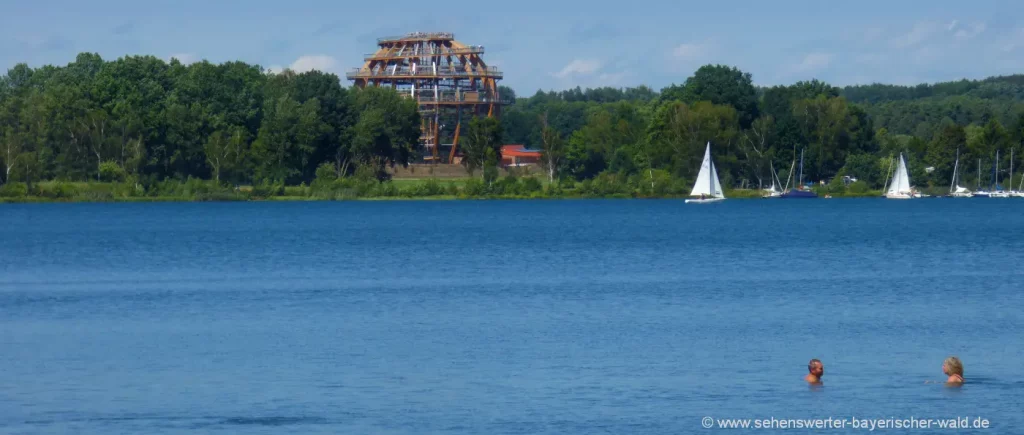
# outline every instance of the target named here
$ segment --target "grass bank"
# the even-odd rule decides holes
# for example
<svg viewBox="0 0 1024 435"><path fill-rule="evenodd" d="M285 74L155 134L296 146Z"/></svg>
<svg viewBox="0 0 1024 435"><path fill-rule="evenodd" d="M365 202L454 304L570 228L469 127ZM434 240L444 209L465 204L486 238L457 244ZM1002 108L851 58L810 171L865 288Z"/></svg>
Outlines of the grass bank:
<svg viewBox="0 0 1024 435"><path fill-rule="evenodd" d="M392 200L525 199L606 198L687 198L691 186L685 181L665 177L659 178L628 177L603 174L596 178L579 182L568 180L551 183L542 178L507 176L486 184L481 178L442 179L430 178L390 180L382 183L372 179L348 178L323 180L319 179L310 185L291 186L275 185L236 186L195 179L166 181L146 186L136 183L75 182L53 181L34 183L31 189L23 183L10 183L0 186L0 203L83 202L143 202L260 201ZM824 187L816 190L821 198L828 194L834 197L881 197L881 192L875 190L849 189L836 190ZM762 197L763 192L756 189L730 189L725 192L729 199L753 199Z"/></svg>

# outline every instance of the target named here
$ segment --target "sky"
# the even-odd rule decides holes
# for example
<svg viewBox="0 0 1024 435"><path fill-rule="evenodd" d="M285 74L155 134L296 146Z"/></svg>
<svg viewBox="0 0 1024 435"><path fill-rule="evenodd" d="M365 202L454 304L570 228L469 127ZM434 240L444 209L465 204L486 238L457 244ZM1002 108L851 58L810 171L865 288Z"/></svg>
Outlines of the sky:
<svg viewBox="0 0 1024 435"><path fill-rule="evenodd" d="M417 32L453 32L458 42L485 46L484 61L504 71L503 83L521 96L538 91L601 86L626 87L646 85L656 89L684 81L699 66L710 63L731 65L751 74L756 85L788 84L814 78L838 85L877 83L912 84L1024 73L1024 3L1017 0L950 0L829 2L786 0L765 1L603 0L585 1L529 0L443 3L400 0L379 1L261 0L90 0L0 0L0 71L20 63L66 65L80 52L94 52L109 60L128 55L150 55L184 62L241 60L275 70L287 67L299 71L317 69L339 74L362 65L362 55L375 51L377 37Z"/></svg>

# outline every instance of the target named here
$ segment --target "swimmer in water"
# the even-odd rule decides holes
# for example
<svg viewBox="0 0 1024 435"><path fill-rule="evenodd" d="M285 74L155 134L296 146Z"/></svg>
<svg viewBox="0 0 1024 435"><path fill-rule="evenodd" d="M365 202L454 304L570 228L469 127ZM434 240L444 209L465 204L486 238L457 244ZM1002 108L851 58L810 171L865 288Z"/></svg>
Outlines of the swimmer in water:
<svg viewBox="0 0 1024 435"><path fill-rule="evenodd" d="M824 373L823 363L818 359L811 359L808 364L808 368L809 374L805 377L805 381L811 384L822 384L821 378Z"/></svg>
<svg viewBox="0 0 1024 435"><path fill-rule="evenodd" d="M948 377L946 383L949 385L961 385L964 383L963 372L963 364L957 357L951 356L945 360L942 367L944 372Z"/></svg>
<svg viewBox="0 0 1024 435"><path fill-rule="evenodd" d="M952 356L944 360L942 367L943 373L948 376L945 384L949 386L959 386L964 383L962 362L956 356ZM929 381L924 382L927 384L932 383L941 383L938 381Z"/></svg>

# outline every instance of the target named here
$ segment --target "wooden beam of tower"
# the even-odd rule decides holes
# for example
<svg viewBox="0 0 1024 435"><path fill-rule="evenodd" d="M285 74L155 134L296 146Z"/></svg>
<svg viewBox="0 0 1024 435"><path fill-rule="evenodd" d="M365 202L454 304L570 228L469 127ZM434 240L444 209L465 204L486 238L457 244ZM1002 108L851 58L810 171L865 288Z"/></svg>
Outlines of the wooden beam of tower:
<svg viewBox="0 0 1024 435"><path fill-rule="evenodd" d="M456 153L459 139L461 124L461 118L456 126L454 134L453 144L450 153L448 163L453 164Z"/></svg>
<svg viewBox="0 0 1024 435"><path fill-rule="evenodd" d="M435 163L437 163L437 159L439 155L440 139L439 123L435 121L434 126L434 149L433 153L435 158Z"/></svg>

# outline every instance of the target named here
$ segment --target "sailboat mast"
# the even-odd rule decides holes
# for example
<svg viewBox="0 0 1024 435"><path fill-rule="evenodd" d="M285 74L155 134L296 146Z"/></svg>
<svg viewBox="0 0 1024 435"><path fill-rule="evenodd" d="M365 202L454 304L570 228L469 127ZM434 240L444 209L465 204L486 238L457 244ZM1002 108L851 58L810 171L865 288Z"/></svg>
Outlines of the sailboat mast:
<svg viewBox="0 0 1024 435"><path fill-rule="evenodd" d="M977 189L980 190L981 188L980 182L981 178L981 160L979 157L978 162L978 178Z"/></svg>
<svg viewBox="0 0 1024 435"><path fill-rule="evenodd" d="M892 170L893 172L892 166L893 160L891 154L890 156L890 160L887 169L887 177L883 186L883 190L888 190L890 177L892 174Z"/></svg>
<svg viewBox="0 0 1024 435"><path fill-rule="evenodd" d="M784 189L784 191L788 191L790 183L793 178L793 174L792 173L795 168L795 158L794 160L791 164L791 167L787 175L787 183Z"/></svg>
<svg viewBox="0 0 1024 435"><path fill-rule="evenodd" d="M950 193L954 193L954 187L957 183L957 172L959 156L959 148L957 148L956 155L953 177L951 182Z"/></svg>
<svg viewBox="0 0 1024 435"><path fill-rule="evenodd" d="M801 189L803 188L803 178L804 156L804 149L802 149L801 152L800 168L799 175L799 184L798 188Z"/></svg>
<svg viewBox="0 0 1024 435"><path fill-rule="evenodd" d="M710 170L708 179L709 183L709 188L710 196L713 197L715 196L716 192L715 193L714 182L715 174L713 161L710 154L710 142L708 142L708 158L709 170Z"/></svg>

